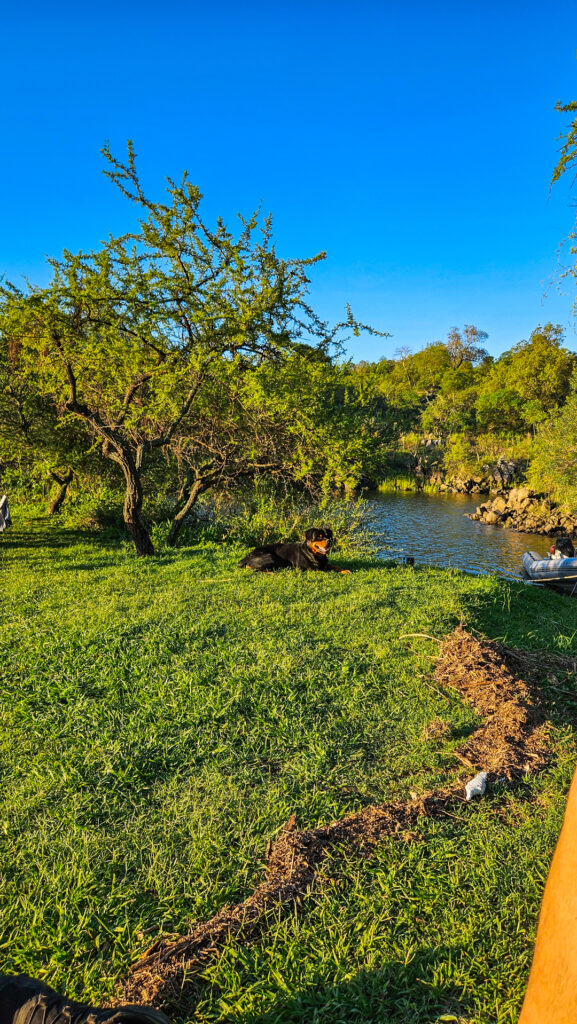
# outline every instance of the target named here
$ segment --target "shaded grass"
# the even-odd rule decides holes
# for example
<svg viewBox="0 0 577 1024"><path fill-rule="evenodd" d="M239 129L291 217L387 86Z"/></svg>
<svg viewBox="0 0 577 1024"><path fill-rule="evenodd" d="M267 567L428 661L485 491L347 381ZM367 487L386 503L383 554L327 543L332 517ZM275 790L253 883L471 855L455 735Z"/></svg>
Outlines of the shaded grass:
<svg viewBox="0 0 577 1024"><path fill-rule="evenodd" d="M560 827L561 810L556 795L557 786L568 785L570 773L566 756L553 778L529 784L520 794L466 808L461 819L445 821L422 819L408 844L399 839L387 839L365 860L338 855L325 868L321 889L307 897L298 913L271 924L265 941L245 946L230 945L219 961L204 973L208 987L198 1007L198 1020L215 1020L215 1002L223 1019L274 1024L302 1021L385 1021L397 1024L423 1024L433 1020L516 1021L529 965L533 926L543 882L543 868L535 854L535 814L540 816L539 844L551 851Z"/></svg>
<svg viewBox="0 0 577 1024"><path fill-rule="evenodd" d="M487 577L469 577L453 571L383 567L383 562L360 561L353 576L286 573L259 576L237 569L238 549L210 543L137 561L128 545L106 543L39 521L18 524L0 544L4 580L0 656L3 699L0 714L0 845L0 947L6 970L24 970L94 999L103 998L158 931L176 931L247 895L262 876L265 845L294 811L300 827L314 826L373 803L438 786L455 767L450 748L476 726L476 718L457 696L446 698L431 683L431 641L398 639L408 631L444 636L465 612L468 623L513 645L575 651L575 605L567 598ZM555 691L559 762L525 792L507 798L507 815L487 801L462 823L422 823L415 847L390 841L368 861L335 865L335 878L306 900L297 917L274 922L260 943L244 948L232 945L216 967L209 967L197 1015L201 1020L430 1020L451 1005L476 1020L513 1020L524 982L539 893L558 825L574 749L566 718L575 702ZM445 743L425 739L425 726L436 717L449 722L452 737ZM517 969L496 968L500 937Z"/></svg>

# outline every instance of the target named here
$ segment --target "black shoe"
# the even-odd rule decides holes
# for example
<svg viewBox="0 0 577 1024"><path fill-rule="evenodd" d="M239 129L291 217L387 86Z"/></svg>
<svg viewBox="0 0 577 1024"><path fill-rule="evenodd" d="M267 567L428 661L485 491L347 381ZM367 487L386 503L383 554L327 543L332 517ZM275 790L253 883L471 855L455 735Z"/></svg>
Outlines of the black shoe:
<svg viewBox="0 0 577 1024"><path fill-rule="evenodd" d="M0 1024L170 1024L169 1019L162 1013L152 1008L139 1006L130 1006L100 1009L84 1004L72 1001L60 995L48 986L25 975L10 976L0 974Z"/></svg>

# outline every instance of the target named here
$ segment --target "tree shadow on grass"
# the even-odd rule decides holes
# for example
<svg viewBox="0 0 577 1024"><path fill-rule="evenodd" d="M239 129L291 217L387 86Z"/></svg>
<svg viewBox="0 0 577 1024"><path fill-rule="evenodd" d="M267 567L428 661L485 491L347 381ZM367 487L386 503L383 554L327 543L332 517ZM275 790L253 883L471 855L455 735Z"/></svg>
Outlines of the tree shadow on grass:
<svg viewBox="0 0 577 1024"><path fill-rule="evenodd" d="M464 626L477 631L488 638L520 652L536 652L530 670L546 699L546 712L553 724L577 726L577 680L573 665L577 660L577 598L551 590L529 587L520 582L501 580L492 594L476 595L464 600ZM512 663L511 670L523 673L522 668Z"/></svg>
<svg viewBox="0 0 577 1024"><path fill-rule="evenodd" d="M464 1022L473 1009L464 996L453 987L441 986L434 981L435 974L439 969L458 960L461 947L433 947L420 952L408 964L392 963L376 971L361 971L345 983L331 984L321 975L291 998L278 1000L273 1008L263 1013L249 1013L222 1018L241 1024L338 1024L348 1024L352 1021L369 1024L428 1024L441 1018ZM177 1018L175 1024L183 1024L191 1018Z"/></svg>
<svg viewBox="0 0 577 1024"><path fill-rule="evenodd" d="M34 528L28 531L11 529L0 538L0 554L4 551L58 551L83 547L93 548L96 562L80 564L76 562L56 567L62 570L76 570L100 568L106 565L119 564L118 556L123 548L128 548L127 554L136 561L153 565L166 564L185 557L191 558L200 552L194 549L182 549L159 547L154 555L144 560L139 559L128 534L113 528L106 528L101 531L85 530L68 528L39 519L34 521ZM105 562L102 555L107 552L111 553ZM211 553L203 552L204 557L210 559Z"/></svg>
<svg viewBox="0 0 577 1024"><path fill-rule="evenodd" d="M498 580L492 594L477 594L464 598L466 626L474 628L490 639L495 639L517 648L528 650L546 650L563 655L577 656L577 599L546 588L533 588L516 581Z"/></svg>
<svg viewBox="0 0 577 1024"><path fill-rule="evenodd" d="M63 548L89 544L103 545L103 538L90 531L84 531L61 528L60 529L36 527L33 531L17 530L12 529L3 536L0 542L0 549L40 549L44 548L53 549ZM111 546L110 538L106 538L106 546Z"/></svg>

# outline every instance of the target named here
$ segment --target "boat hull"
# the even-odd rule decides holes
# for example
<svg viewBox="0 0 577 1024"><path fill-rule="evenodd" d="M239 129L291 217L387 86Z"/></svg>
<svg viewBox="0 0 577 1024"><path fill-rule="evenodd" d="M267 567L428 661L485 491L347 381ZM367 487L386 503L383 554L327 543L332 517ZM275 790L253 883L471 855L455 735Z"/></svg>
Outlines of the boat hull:
<svg viewBox="0 0 577 1024"><path fill-rule="evenodd" d="M544 558L534 552L528 551L523 554L523 566L526 577L532 581L542 583L570 593L574 591L577 595L577 558L564 558L558 559Z"/></svg>

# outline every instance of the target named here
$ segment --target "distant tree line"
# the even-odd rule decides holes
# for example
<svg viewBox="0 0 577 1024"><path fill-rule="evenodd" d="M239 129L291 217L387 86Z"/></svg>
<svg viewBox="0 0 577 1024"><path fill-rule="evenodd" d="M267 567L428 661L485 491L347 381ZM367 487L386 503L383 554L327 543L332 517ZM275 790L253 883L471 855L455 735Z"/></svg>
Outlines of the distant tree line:
<svg viewBox="0 0 577 1024"><path fill-rule="evenodd" d="M547 445L552 422L556 422L577 388L577 356L563 345L563 330L558 325L548 324L535 329L528 340L521 341L494 360L483 347L488 335L473 326L451 330L446 342L435 342L412 355L407 349L399 352L396 359L384 359L376 363L361 362L350 369L362 381L361 390L380 395L388 405L396 433L396 450L393 463L410 471L429 472L436 469L448 475L481 473L502 454L528 462L536 457L541 468L543 461L542 452Z"/></svg>

